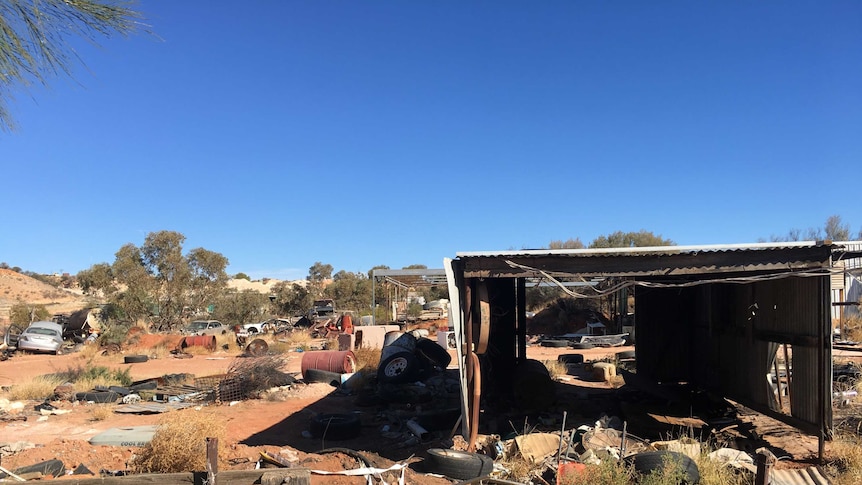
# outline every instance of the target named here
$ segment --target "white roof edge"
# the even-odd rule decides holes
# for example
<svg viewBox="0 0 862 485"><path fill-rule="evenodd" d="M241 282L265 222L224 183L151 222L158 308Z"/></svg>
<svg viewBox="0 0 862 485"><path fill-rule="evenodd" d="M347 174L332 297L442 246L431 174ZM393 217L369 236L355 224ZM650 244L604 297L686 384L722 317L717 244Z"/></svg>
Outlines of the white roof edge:
<svg viewBox="0 0 862 485"><path fill-rule="evenodd" d="M754 250L816 247L828 243L823 241L796 241L794 242L774 242L706 245L670 246L608 248L580 249L542 249L495 251L463 252L457 252L455 257L478 257L507 256L564 255L589 255L604 254L649 253L673 253L711 251L740 250L750 249ZM831 242L834 245L845 245L849 243L862 243L862 241Z"/></svg>

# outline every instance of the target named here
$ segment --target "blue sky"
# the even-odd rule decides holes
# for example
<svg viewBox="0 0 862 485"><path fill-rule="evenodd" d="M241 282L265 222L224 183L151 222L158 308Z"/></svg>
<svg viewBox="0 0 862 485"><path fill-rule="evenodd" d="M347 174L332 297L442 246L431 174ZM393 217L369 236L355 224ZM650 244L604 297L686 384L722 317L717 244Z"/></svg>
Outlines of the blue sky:
<svg viewBox="0 0 862 485"><path fill-rule="evenodd" d="M397 268L416 263L436 267L457 252L535 248L577 236L586 243L605 233L646 229L685 245L756 242L798 228L821 227L829 215L839 214L856 234L862 227L859 174L862 146L862 2L506 2L142 1L138 5L154 33L74 44L86 66L77 66L74 80L62 78L17 94L10 108L20 129L0 135L0 172L4 177L0 260L33 272L75 272L112 259L125 243L142 244L147 233L170 229L186 235L185 249L203 247L226 255L230 273L245 272L253 277L300 278L316 260L349 271L366 271L377 263Z"/></svg>

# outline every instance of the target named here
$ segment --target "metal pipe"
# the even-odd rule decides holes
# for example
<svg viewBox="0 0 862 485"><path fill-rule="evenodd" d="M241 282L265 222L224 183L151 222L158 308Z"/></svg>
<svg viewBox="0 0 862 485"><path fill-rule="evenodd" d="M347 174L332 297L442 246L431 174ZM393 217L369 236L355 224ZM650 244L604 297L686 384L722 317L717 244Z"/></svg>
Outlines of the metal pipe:
<svg viewBox="0 0 862 485"><path fill-rule="evenodd" d="M480 407L481 387L481 378L480 365L478 357L472 350L469 355L471 363L474 368L473 373L473 396L471 409L472 413L470 425L470 434L468 442L468 451L475 452L475 446L478 435L478 424Z"/></svg>

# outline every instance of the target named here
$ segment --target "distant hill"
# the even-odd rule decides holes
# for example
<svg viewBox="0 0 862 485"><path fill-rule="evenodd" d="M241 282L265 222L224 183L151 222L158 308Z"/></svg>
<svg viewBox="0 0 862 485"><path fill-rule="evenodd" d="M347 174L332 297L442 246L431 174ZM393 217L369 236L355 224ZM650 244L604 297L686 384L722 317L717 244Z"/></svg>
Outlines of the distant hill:
<svg viewBox="0 0 862 485"><path fill-rule="evenodd" d="M283 280L269 279L250 281L246 279L230 279L227 284L229 288L236 289L237 291L254 290L267 295L272 293L272 288L277 284L283 282ZM295 283L304 286L308 282L305 280L295 280L288 283Z"/></svg>
<svg viewBox="0 0 862 485"><path fill-rule="evenodd" d="M70 312L83 308L87 303L87 298L78 290L73 290L58 288L23 274L7 269L0 269L0 324L8 323L10 310L13 305L19 302L45 305L51 314Z"/></svg>
<svg viewBox="0 0 862 485"><path fill-rule="evenodd" d="M11 307L19 302L45 305L51 314L68 313L84 308L90 300L82 294L80 290L65 289L56 287L26 275L7 269L0 269L0 326L8 324ZM239 291L252 290L268 295L272 292L272 287L283 280L269 279L251 281L244 279L233 279L228 281L228 287ZM302 285L306 284L306 280L298 280L292 282Z"/></svg>

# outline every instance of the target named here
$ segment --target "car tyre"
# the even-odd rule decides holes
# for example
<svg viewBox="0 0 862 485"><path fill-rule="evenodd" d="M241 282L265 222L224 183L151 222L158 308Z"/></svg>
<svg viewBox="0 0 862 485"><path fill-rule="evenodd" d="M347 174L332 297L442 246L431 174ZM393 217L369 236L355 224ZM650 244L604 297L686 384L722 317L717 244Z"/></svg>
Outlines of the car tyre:
<svg viewBox="0 0 862 485"><path fill-rule="evenodd" d="M689 457L682 453L664 450L656 451L638 453L624 458L624 462L630 465L637 474L646 475L656 470L660 470L670 463L678 464L683 473L683 483L690 485L698 483L700 478L699 470L695 462Z"/></svg>
<svg viewBox="0 0 862 485"><path fill-rule="evenodd" d="M80 392L75 394L75 399L78 401L101 403L114 403L120 399L120 394L110 391L104 392Z"/></svg>
<svg viewBox="0 0 862 485"><path fill-rule="evenodd" d="M147 362L148 360L148 356L144 355L129 355L124 357L124 363L140 363Z"/></svg>
<svg viewBox="0 0 862 485"><path fill-rule="evenodd" d="M566 364L580 364L585 362L584 356L581 354L560 354L557 359L559 363Z"/></svg>
<svg viewBox="0 0 862 485"><path fill-rule="evenodd" d="M436 342L430 339L425 338L417 339L416 350L418 354L425 358L433 364L444 369L451 363L451 356L448 351L441 346Z"/></svg>
<svg viewBox="0 0 862 485"><path fill-rule="evenodd" d="M572 342L569 346L574 349L590 349L594 348L594 345L590 343Z"/></svg>
<svg viewBox="0 0 862 485"><path fill-rule="evenodd" d="M493 470L493 461L489 456L450 449L432 448L427 450L426 468L428 472L441 474L453 479L466 480L487 475Z"/></svg>
<svg viewBox="0 0 862 485"><path fill-rule="evenodd" d="M566 348L570 343L566 340L544 340L539 344L543 347L556 348Z"/></svg>
<svg viewBox="0 0 862 485"><path fill-rule="evenodd" d="M630 359L635 359L636 357L636 351L632 350L628 350L630 351L623 351L616 353L616 357L621 360Z"/></svg>
<svg viewBox="0 0 862 485"><path fill-rule="evenodd" d="M314 416L311 421L309 430L312 436L316 438L321 438L325 440L346 440L354 438L360 435L361 431L361 423L358 416L354 414L325 413Z"/></svg>

